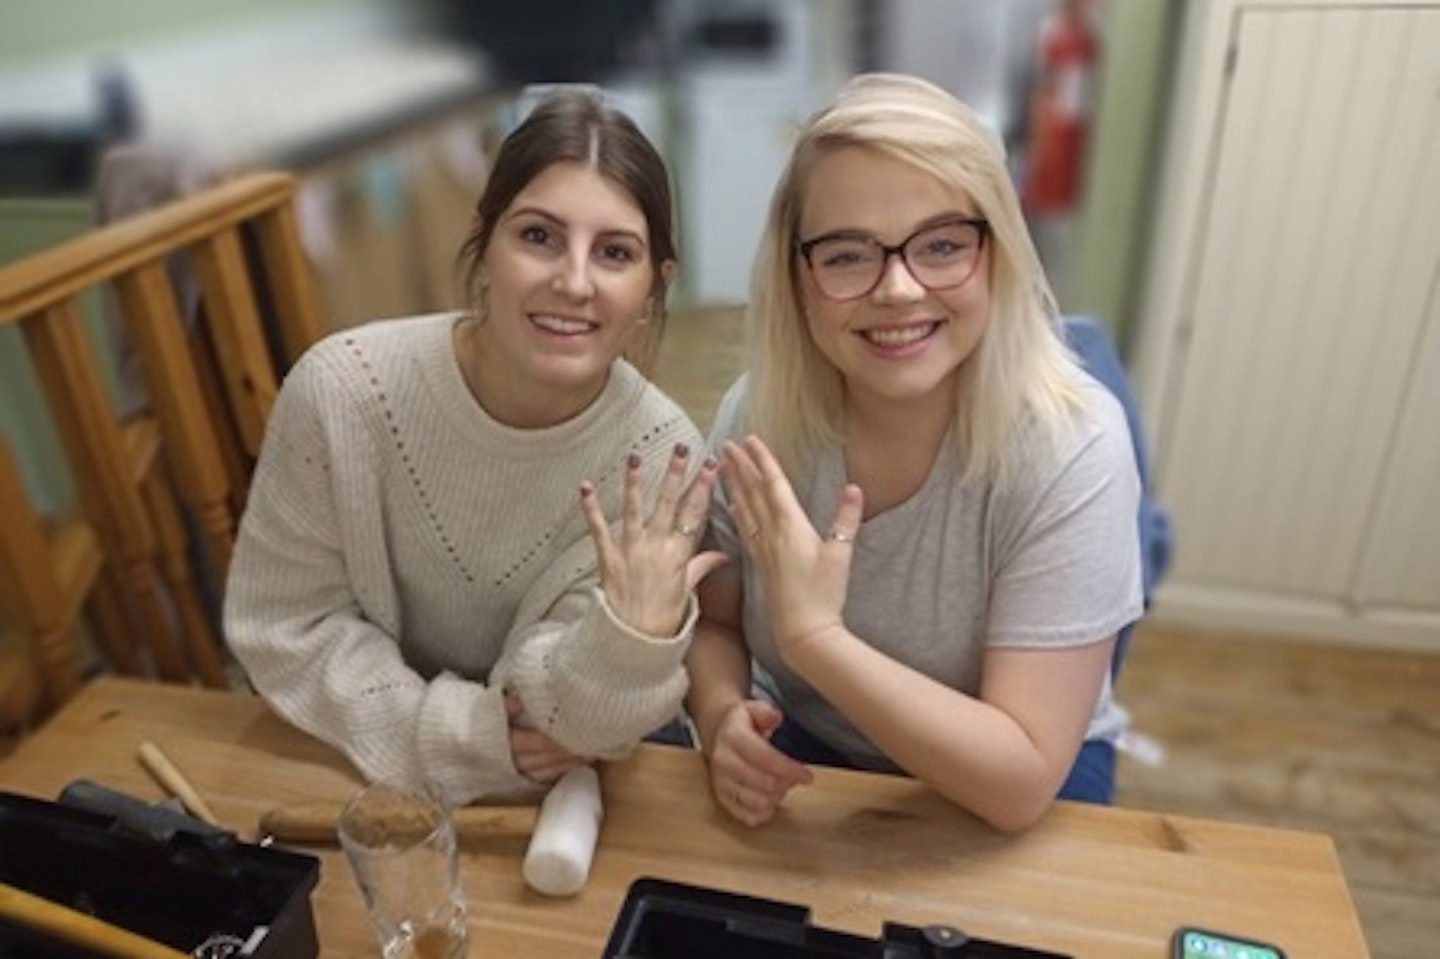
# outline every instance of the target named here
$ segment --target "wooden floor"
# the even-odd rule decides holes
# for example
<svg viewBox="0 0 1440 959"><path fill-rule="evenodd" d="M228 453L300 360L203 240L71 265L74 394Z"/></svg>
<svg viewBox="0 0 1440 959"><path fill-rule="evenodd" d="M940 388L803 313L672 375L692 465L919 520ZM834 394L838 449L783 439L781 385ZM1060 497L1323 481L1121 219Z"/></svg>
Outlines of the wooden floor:
<svg viewBox="0 0 1440 959"><path fill-rule="evenodd" d="M1122 756L1117 802L1126 805L1328 833L1334 838L1374 959L1408 959L1440 953L1440 674L1440 656L1411 653L1385 653L1297 640L1237 635L1143 621L1119 681L1118 698L1131 710L1134 729L1159 739L1168 761L1154 769Z"/></svg>
<svg viewBox="0 0 1440 959"><path fill-rule="evenodd" d="M1154 618L1142 623L1121 677L1118 697L1132 713L1135 729L1158 740L1167 755L1164 764L1154 768L1122 755L1117 802L1124 805L1327 833L1335 840L1374 959L1412 959L1440 952L1440 656L1375 652L1295 640L1245 636L1164 625ZM741 366L739 311L679 312L670 319L654 378L706 429L716 402Z"/></svg>
<svg viewBox="0 0 1440 959"><path fill-rule="evenodd" d="M707 432L717 403L743 367L742 312L738 309L678 310L668 318L652 375L655 381L686 410L702 432Z"/></svg>

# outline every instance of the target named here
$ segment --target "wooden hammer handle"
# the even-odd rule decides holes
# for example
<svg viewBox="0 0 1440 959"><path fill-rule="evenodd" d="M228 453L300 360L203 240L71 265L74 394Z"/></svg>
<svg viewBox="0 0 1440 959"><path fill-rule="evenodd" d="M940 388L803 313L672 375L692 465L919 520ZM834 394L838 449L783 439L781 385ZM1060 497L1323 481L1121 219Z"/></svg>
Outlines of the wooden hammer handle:
<svg viewBox="0 0 1440 959"><path fill-rule="evenodd" d="M145 741L140 744L138 754L140 761L163 786L179 799L189 812L209 825L220 826L220 822L205 800L171 761L153 742Z"/></svg>
<svg viewBox="0 0 1440 959"><path fill-rule="evenodd" d="M4 883L0 883L0 917L43 934L115 959L188 959L187 955L162 943L144 937L131 931Z"/></svg>
<svg viewBox="0 0 1440 959"><path fill-rule="evenodd" d="M337 823L344 803L316 801L297 803L271 809L260 816L259 827L261 836L270 836L279 841L298 843L337 843ZM499 835L528 835L533 829L537 811L535 806L468 806L455 809L452 814L458 839L462 841Z"/></svg>

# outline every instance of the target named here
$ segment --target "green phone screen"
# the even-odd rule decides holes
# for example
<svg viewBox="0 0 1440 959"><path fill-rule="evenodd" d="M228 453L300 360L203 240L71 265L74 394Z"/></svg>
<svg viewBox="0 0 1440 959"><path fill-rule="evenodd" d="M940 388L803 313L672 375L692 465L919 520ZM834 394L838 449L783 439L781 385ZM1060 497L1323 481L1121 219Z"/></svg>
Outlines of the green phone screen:
<svg viewBox="0 0 1440 959"><path fill-rule="evenodd" d="M1177 937L1179 946L1175 959L1285 959L1279 949L1272 946L1200 930L1187 929L1180 932Z"/></svg>

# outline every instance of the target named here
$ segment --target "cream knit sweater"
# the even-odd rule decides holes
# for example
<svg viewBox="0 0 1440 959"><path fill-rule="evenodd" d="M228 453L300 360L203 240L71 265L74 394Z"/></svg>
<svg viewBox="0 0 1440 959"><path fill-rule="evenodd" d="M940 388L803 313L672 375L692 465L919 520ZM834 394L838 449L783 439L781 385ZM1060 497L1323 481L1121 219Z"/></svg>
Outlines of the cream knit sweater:
<svg viewBox="0 0 1440 959"><path fill-rule="evenodd" d="M475 402L463 380L451 342L455 313L379 322L333 335L312 348L288 375L272 413L238 540L223 612L226 637L259 693L286 720L341 749L368 778L435 779L456 802L534 788L512 766L503 691L518 693L530 722L576 753L614 759L676 714L687 686L682 663L695 625L695 601L677 637L659 638L636 633L611 615L598 586L595 556L577 500L581 480L594 481L607 516L618 516L625 455L635 449L643 458L648 502L677 441L699 451L703 441L683 412L624 361L616 363L602 396L579 416L552 428L519 431L496 422Z"/></svg>

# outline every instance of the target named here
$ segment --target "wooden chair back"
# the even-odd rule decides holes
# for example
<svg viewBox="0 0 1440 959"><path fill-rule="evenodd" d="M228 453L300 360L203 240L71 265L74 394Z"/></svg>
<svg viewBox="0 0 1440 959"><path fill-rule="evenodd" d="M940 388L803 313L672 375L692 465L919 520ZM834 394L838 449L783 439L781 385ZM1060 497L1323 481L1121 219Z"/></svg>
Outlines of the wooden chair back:
<svg viewBox="0 0 1440 959"><path fill-rule="evenodd" d="M124 642L125 633L114 610L113 595L102 591L101 571L103 559L97 539L88 524L75 516L47 521L32 509L10 446L0 436L0 731L11 732L24 727L69 697L80 685L83 663L79 643L81 610L87 606L95 608L95 635L108 649L111 642ZM112 658L124 665L132 664L128 648L111 650Z"/></svg>
<svg viewBox="0 0 1440 959"><path fill-rule="evenodd" d="M296 181L287 174L253 172L155 210L110 224L0 269L0 324L19 325L66 451L86 519L99 537L107 567L115 573L136 631L150 640L152 667L164 678L224 685L225 677L207 606L198 595L186 522L173 493L190 513L213 583L224 583L245 488L284 369L322 334L311 271L301 249L293 203ZM149 407L122 422L116 412L83 320L78 298L91 288L107 286L116 294L127 339L139 356ZM199 286L198 316L184 316L167 265L177 256L193 270Z"/></svg>

